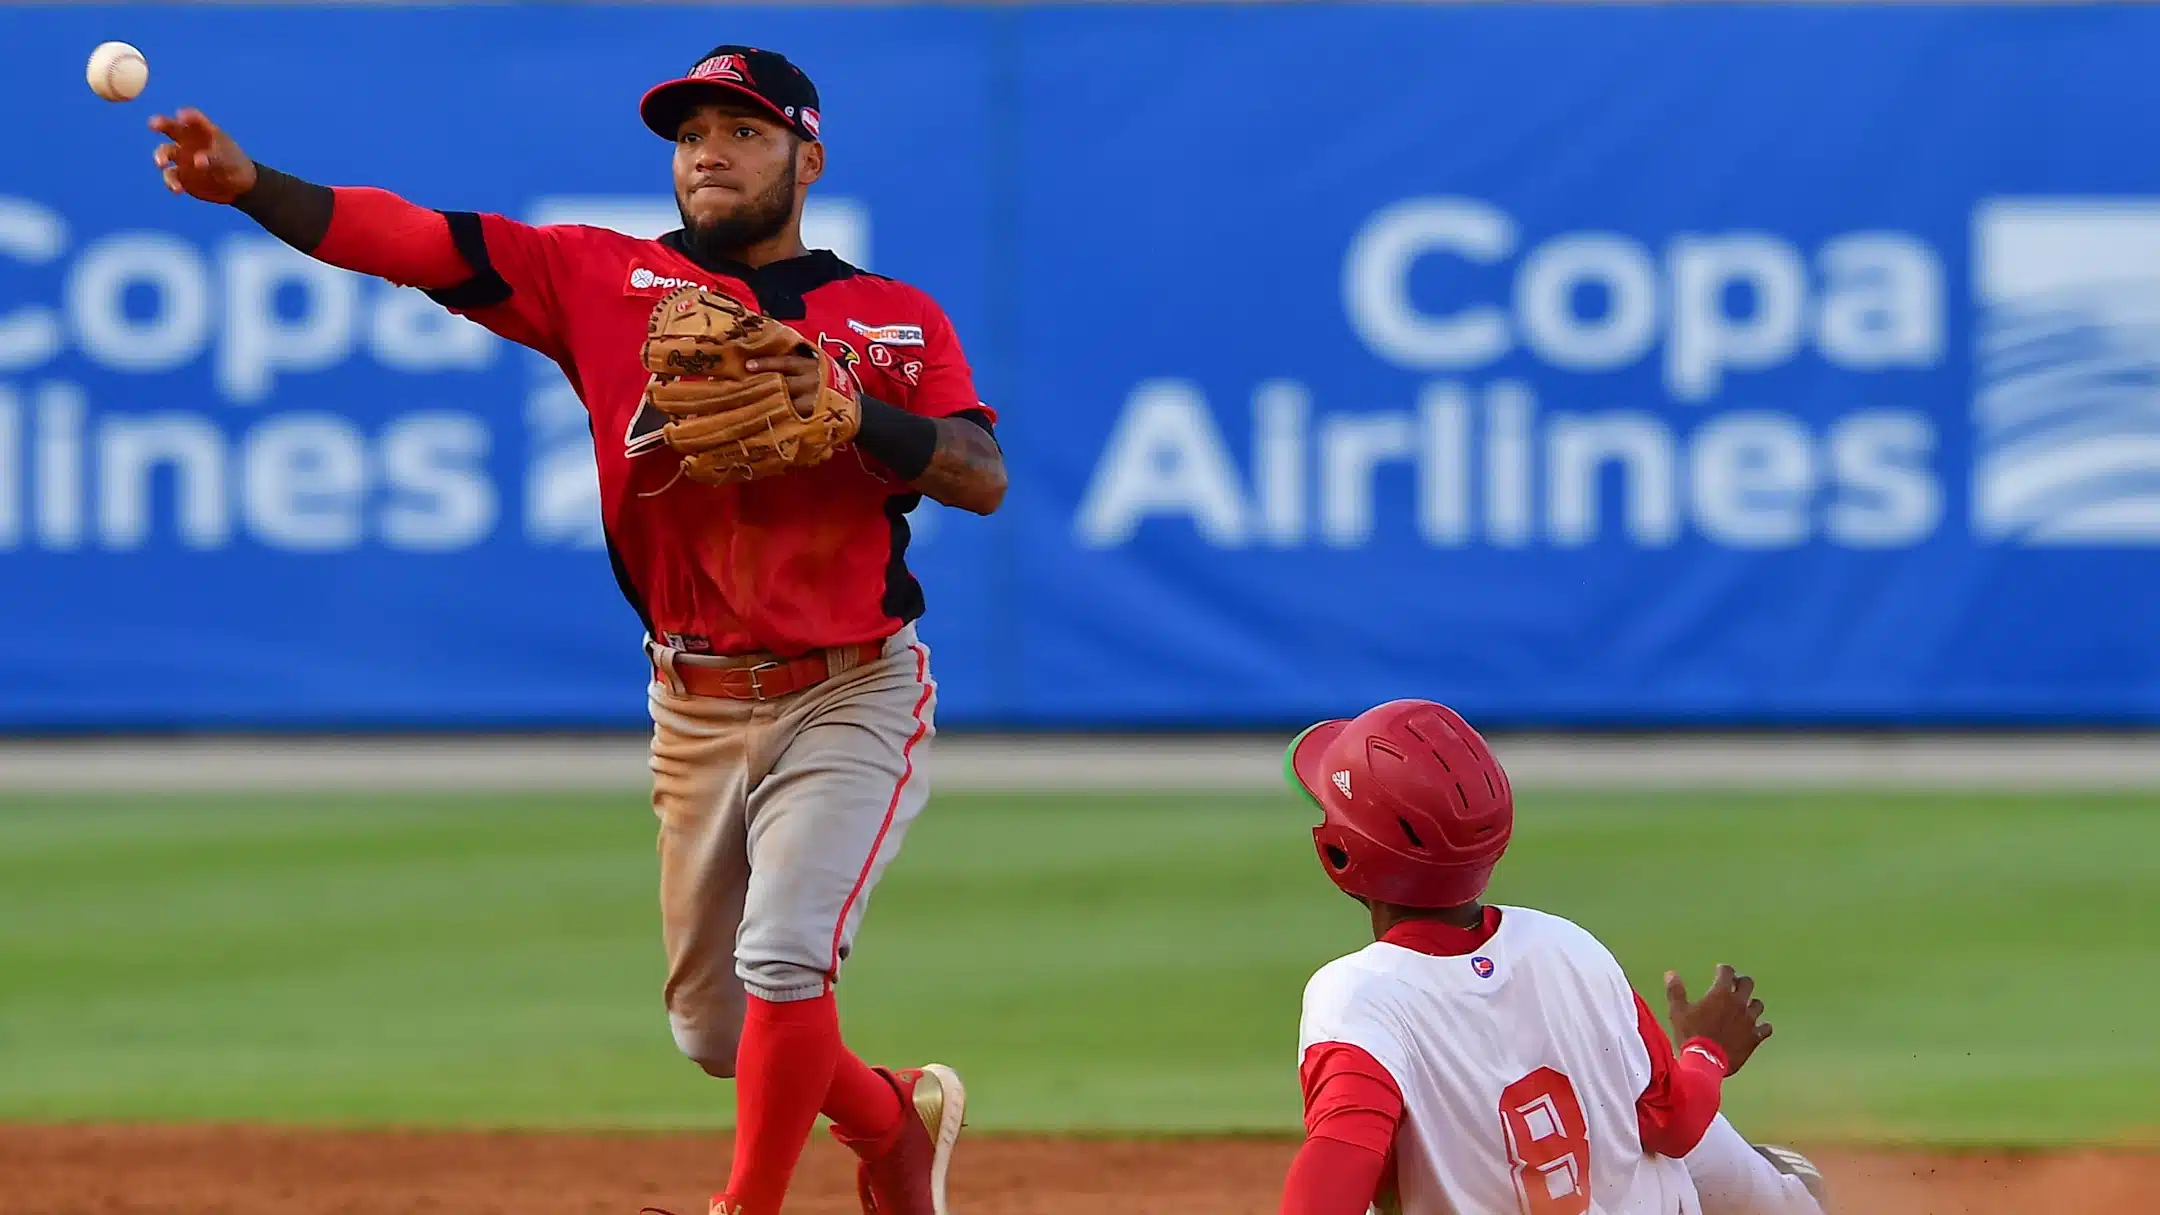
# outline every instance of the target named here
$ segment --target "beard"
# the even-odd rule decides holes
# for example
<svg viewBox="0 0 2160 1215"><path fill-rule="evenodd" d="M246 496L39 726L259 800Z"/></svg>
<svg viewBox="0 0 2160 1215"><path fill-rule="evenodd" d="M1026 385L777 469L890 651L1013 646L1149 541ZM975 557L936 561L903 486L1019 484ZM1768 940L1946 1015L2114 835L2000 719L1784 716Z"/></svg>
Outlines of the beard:
<svg viewBox="0 0 2160 1215"><path fill-rule="evenodd" d="M791 153L787 169L763 192L748 199L731 213L711 220L699 221L692 216L682 195L678 194L678 207L687 244L692 251L702 256L732 259L737 252L770 239L783 232L794 215L798 194L796 183L796 153Z"/></svg>

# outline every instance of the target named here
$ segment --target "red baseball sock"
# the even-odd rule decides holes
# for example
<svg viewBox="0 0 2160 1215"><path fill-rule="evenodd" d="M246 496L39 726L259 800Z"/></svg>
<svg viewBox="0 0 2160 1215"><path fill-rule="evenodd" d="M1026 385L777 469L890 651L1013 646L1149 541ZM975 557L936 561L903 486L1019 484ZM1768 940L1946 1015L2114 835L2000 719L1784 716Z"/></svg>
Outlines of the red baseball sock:
<svg viewBox="0 0 2160 1215"><path fill-rule="evenodd" d="M750 995L737 1057L737 1122L732 1167L726 1193L745 1215L779 1215L791 1178L831 1084L836 1064L843 1051L834 997L829 992L813 1000L774 1003Z"/></svg>
<svg viewBox="0 0 2160 1215"><path fill-rule="evenodd" d="M898 1125L903 1112L898 1094L888 1080L843 1046L821 1112L830 1119L840 1137L851 1144L880 1141Z"/></svg>

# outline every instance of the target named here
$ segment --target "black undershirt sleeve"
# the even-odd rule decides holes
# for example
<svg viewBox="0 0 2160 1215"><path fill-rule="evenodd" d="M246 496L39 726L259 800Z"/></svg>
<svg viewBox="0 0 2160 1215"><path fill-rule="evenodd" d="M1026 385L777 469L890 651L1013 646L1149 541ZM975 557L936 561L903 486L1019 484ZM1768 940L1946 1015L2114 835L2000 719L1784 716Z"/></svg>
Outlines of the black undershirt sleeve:
<svg viewBox="0 0 2160 1215"><path fill-rule="evenodd" d="M335 194L330 188L303 180L257 162L258 181L250 190L233 201L233 207L253 219L272 235L304 253L312 254L327 234L335 204Z"/></svg>
<svg viewBox="0 0 2160 1215"><path fill-rule="evenodd" d="M933 420L864 394L860 399L861 423L855 440L858 446L881 462L904 481L913 481L927 469L935 451L937 440L936 424Z"/></svg>
<svg viewBox="0 0 2160 1215"><path fill-rule="evenodd" d="M866 395L861 398L861 423L855 442L864 450L876 458L903 480L912 482L928 468L936 449L937 429L935 420ZM969 409L953 416L965 419L995 436L988 413Z"/></svg>

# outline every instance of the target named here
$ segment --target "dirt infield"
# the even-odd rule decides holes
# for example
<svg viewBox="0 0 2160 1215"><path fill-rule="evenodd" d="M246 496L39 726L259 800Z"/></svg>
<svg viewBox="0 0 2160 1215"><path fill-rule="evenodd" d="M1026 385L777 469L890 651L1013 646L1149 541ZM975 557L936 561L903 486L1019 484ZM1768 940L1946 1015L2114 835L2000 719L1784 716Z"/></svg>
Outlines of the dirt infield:
<svg viewBox="0 0 2160 1215"><path fill-rule="evenodd" d="M346 1133L217 1128L0 1127L0 1215L630 1215L646 1203L702 1215L702 1196L724 1172L728 1146L722 1136ZM954 1205L965 1215L1259 1215L1275 1210L1291 1144L1268 1140L1134 1142L1084 1139L982 1138L964 1143L955 1174ZM1955 1155L1837 1149L1817 1153L1837 1188L1841 1215L2124 1215L2160 1211L2160 1152ZM790 1211L801 1215L845 1215L856 1210L848 1157L820 1136L806 1161Z"/></svg>

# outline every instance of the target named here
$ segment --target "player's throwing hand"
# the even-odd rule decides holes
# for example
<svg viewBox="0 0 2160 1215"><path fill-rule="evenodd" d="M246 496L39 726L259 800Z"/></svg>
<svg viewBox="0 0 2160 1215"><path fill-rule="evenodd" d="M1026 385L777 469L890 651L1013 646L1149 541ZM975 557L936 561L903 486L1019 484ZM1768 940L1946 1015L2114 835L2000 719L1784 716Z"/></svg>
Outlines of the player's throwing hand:
<svg viewBox="0 0 2160 1215"><path fill-rule="evenodd" d="M156 148L154 157L169 191L184 193L206 202L230 204L256 185L257 167L233 140L198 110L183 107L173 116L158 115L150 119L148 126L171 141Z"/></svg>
<svg viewBox="0 0 2160 1215"><path fill-rule="evenodd" d="M1684 982L1675 972L1668 972L1665 979L1670 1021L1676 1040L1683 1042L1699 1037L1714 1041L1727 1054L1730 1075L1738 1072L1760 1043L1772 1035L1773 1025L1760 1020L1764 1012L1764 1002L1753 998L1755 982L1750 976L1737 975L1731 965L1718 965L1713 982L1700 1001L1690 1003Z"/></svg>

